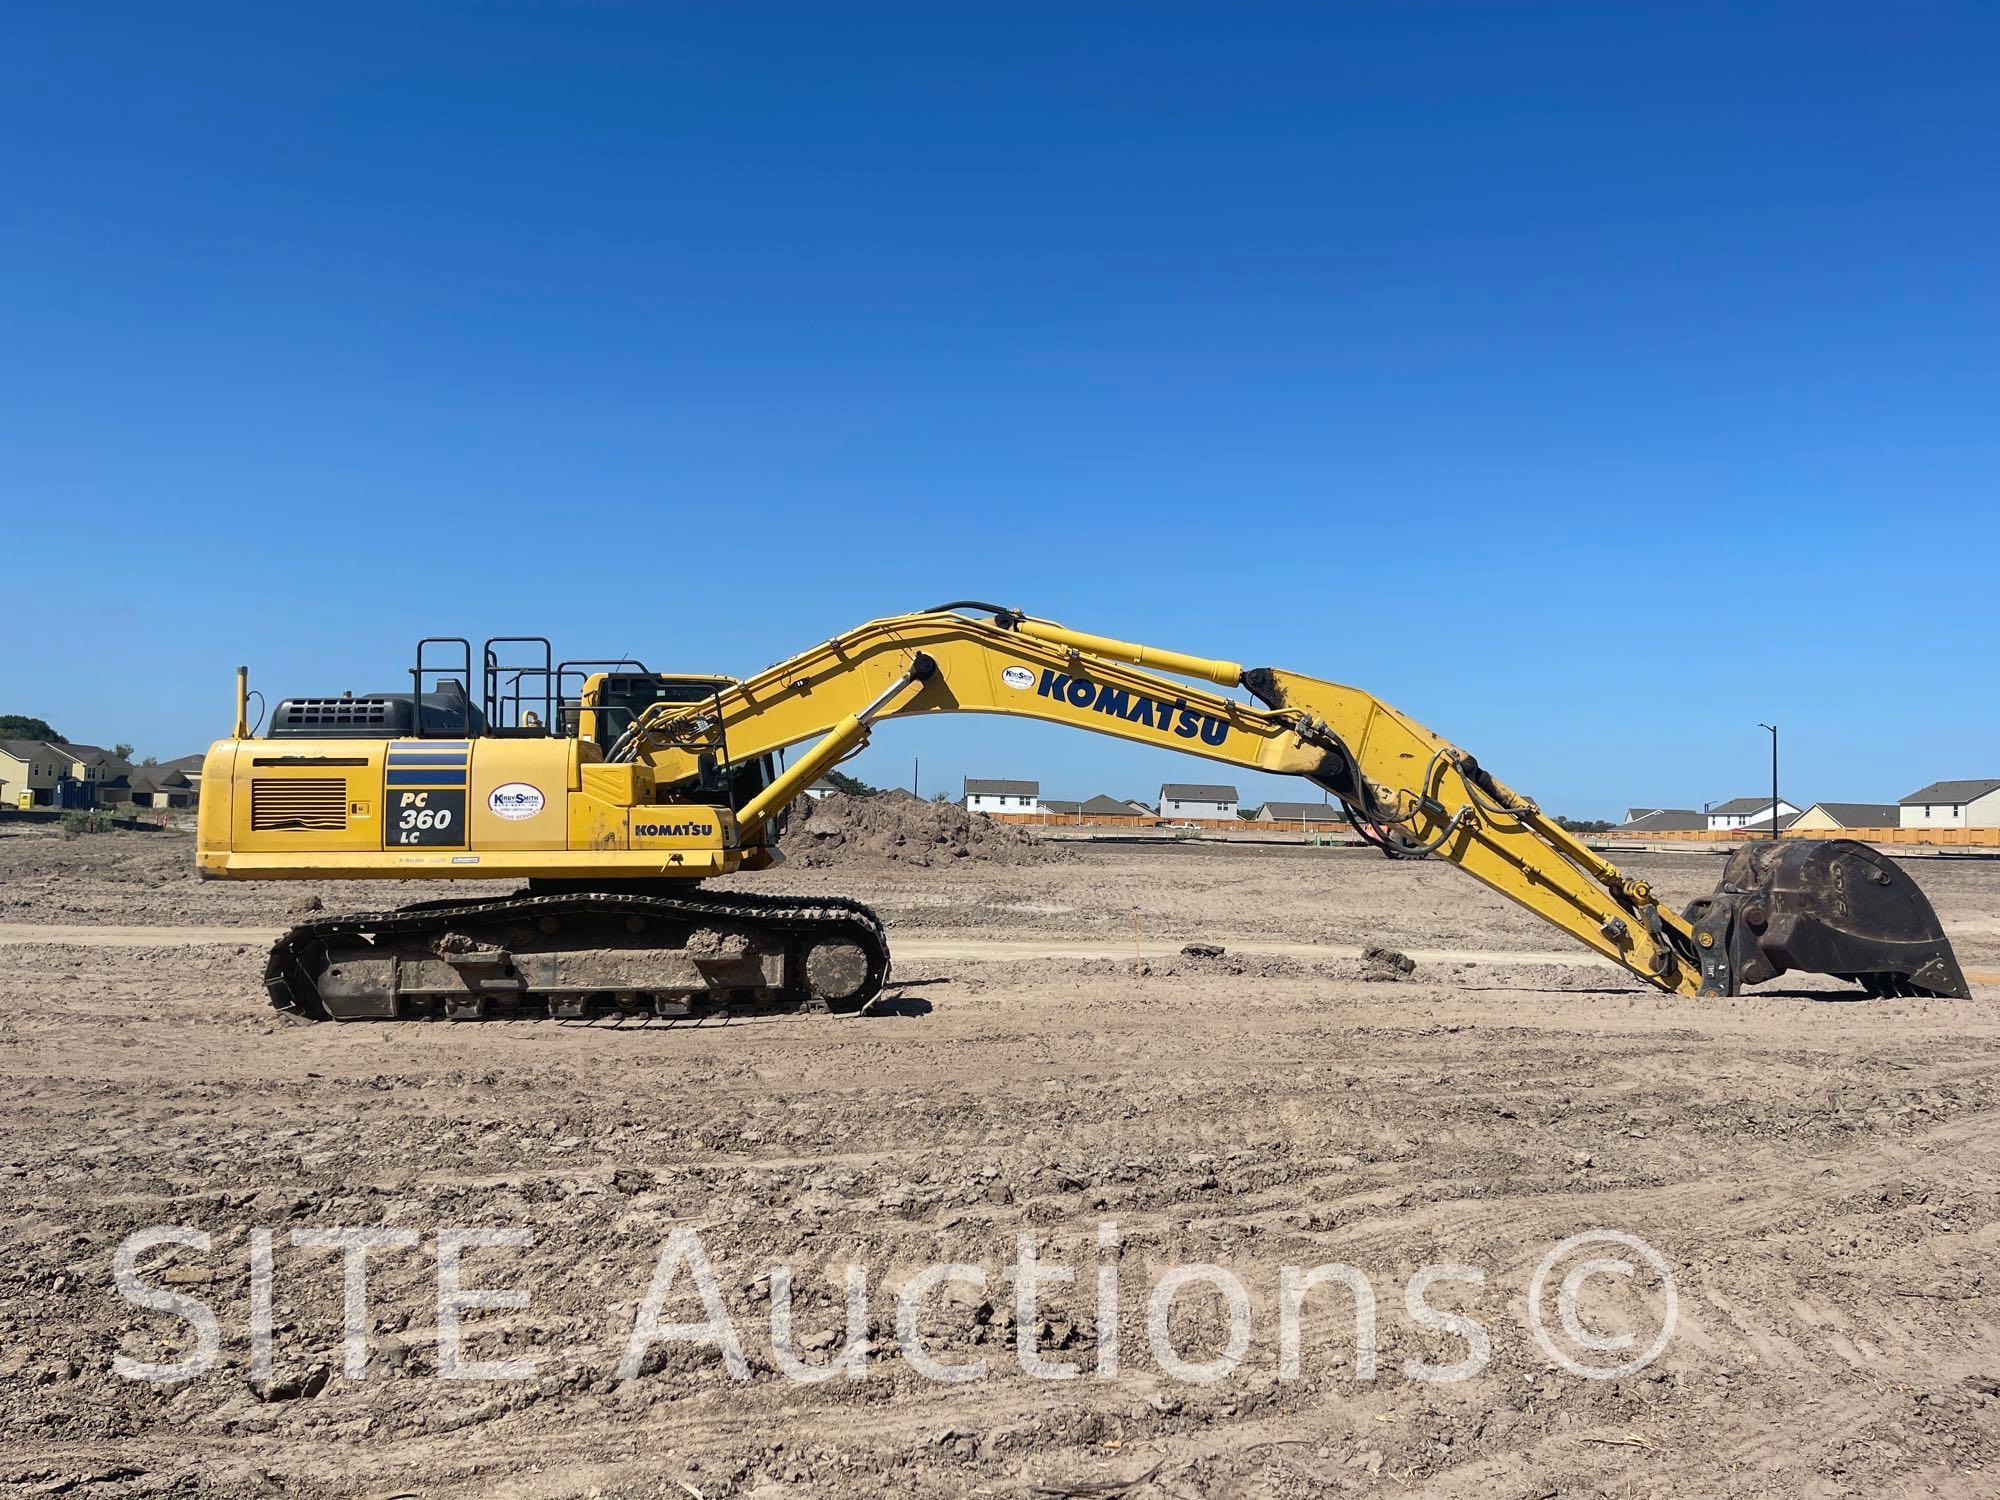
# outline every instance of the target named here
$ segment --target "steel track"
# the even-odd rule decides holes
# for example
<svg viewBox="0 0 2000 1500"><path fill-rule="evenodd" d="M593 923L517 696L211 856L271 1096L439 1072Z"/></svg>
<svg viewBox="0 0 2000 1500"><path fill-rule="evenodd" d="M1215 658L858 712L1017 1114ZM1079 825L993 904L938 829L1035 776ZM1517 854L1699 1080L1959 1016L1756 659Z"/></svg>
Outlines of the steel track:
<svg viewBox="0 0 2000 1500"><path fill-rule="evenodd" d="M886 934L874 911L856 899L833 896L794 898L738 892L663 896L588 892L547 895L522 894L489 900L428 902L384 912L314 918L294 926L274 943L263 978L273 1007L307 1020L331 1020L314 978L325 951L337 941L430 937L465 928L552 916L582 916L593 920L633 914L699 925L720 921L785 934L800 944L835 937L857 942L868 956L868 975L859 993L830 1007L842 1013L856 1013L880 992L891 967ZM786 1013L830 1008L801 993L776 1002L737 1001L715 1006L715 1012ZM528 993L526 1001L546 1003L546 997Z"/></svg>

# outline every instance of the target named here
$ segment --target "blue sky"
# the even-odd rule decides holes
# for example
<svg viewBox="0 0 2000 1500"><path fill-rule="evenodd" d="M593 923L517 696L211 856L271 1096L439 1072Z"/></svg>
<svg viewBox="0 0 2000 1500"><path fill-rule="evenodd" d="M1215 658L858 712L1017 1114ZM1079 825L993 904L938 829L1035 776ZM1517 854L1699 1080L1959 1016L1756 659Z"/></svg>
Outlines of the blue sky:
<svg viewBox="0 0 2000 1500"><path fill-rule="evenodd" d="M1766 783L1764 719L1783 724L1792 798L1891 799L1935 778L2000 774L1993 610L2000 423L1998 11L1915 5L1409 5L12 7L0 22L0 567L14 644L0 654L0 710L40 713L73 737L175 756L225 732L235 662L273 695L396 684L418 634L551 633L570 654L636 652L656 665L749 672L859 620L956 597L997 598L1081 627L1362 684L1458 742L1553 809L1584 816L1754 792ZM882 730L854 769L874 779L1036 776L1048 795L1144 794L1205 764L1040 726L973 718Z"/></svg>

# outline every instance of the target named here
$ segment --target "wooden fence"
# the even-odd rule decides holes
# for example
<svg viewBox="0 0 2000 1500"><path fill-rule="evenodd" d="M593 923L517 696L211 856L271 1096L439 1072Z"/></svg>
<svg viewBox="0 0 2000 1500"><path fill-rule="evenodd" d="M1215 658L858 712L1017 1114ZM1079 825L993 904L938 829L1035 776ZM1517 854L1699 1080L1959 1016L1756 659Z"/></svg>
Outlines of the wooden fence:
<svg viewBox="0 0 2000 1500"><path fill-rule="evenodd" d="M1346 822L1240 819L1174 819L1151 815L1089 815L1042 813L987 813L997 822L1034 827L1105 827L1155 829L1191 828L1204 831L1352 833ZM1780 836L1789 839L1846 838L1872 844L1944 847L2000 848L2000 828L1895 828L1786 830ZM1622 840L1736 844L1768 837L1751 830L1704 830L1616 831L1578 835L1587 841Z"/></svg>
<svg viewBox="0 0 2000 1500"><path fill-rule="evenodd" d="M1779 837L1805 840L1846 838L1869 844L2000 848L2000 828L1893 828L1827 829L1786 829ZM1651 841L1744 843L1769 839L1767 833L1737 828L1733 830L1706 830L1614 831L1583 836L1590 840L1619 839Z"/></svg>
<svg viewBox="0 0 2000 1500"><path fill-rule="evenodd" d="M1032 827L1102 827L1219 830L1349 833L1349 825L1343 821L1260 820L1237 818L1215 819L1177 819L1136 813L1128 816L1107 814L1095 815L1043 813L985 813L993 821Z"/></svg>

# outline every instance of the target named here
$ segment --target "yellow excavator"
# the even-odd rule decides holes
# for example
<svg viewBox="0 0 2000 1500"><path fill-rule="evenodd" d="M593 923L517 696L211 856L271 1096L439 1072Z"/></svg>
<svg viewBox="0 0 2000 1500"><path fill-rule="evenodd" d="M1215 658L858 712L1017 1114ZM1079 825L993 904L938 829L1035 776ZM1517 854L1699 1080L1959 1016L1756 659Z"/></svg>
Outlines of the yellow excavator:
<svg viewBox="0 0 2000 1500"><path fill-rule="evenodd" d="M1793 969L1838 975L1877 995L1967 996L1966 980L1926 898L1899 865L1856 841L1747 840L1728 861L1718 890L1677 912L1455 746L1368 693L1328 681L1087 634L1010 608L963 600L864 624L746 679L653 673L640 661L557 661L542 637L420 641L408 691L283 699L253 735L246 670L238 669L235 729L204 760L197 859L203 877L229 879L469 879L523 882L514 894L307 920L277 941L265 977L274 1005L313 1019L690 1016L757 1009L857 1012L883 988L891 961L882 923L858 900L700 889L702 879L776 865L786 807L888 719L960 712L1018 715L1178 750L1243 769L1300 776L1339 800L1358 834L1390 856L1443 858L1664 992L1724 997Z"/></svg>

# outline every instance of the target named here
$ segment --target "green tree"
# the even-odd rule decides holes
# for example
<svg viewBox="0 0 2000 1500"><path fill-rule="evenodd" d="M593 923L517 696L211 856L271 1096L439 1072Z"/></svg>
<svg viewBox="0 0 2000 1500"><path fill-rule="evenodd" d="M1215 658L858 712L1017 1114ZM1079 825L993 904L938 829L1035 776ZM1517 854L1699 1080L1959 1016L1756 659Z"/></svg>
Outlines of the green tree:
<svg viewBox="0 0 2000 1500"><path fill-rule="evenodd" d="M837 791L850 796L865 797L877 795L881 790L837 769L828 771L824 780Z"/></svg>
<svg viewBox="0 0 2000 1500"><path fill-rule="evenodd" d="M12 714L0 714L0 738L63 743L63 737L46 721L37 717Z"/></svg>
<svg viewBox="0 0 2000 1500"><path fill-rule="evenodd" d="M1610 831L1613 825L1605 820L1583 820L1558 816L1555 820L1559 826L1570 832L1589 833L1600 833Z"/></svg>
<svg viewBox="0 0 2000 1500"><path fill-rule="evenodd" d="M135 747L128 743L121 742L111 747L113 754L121 759L130 761Z"/></svg>

